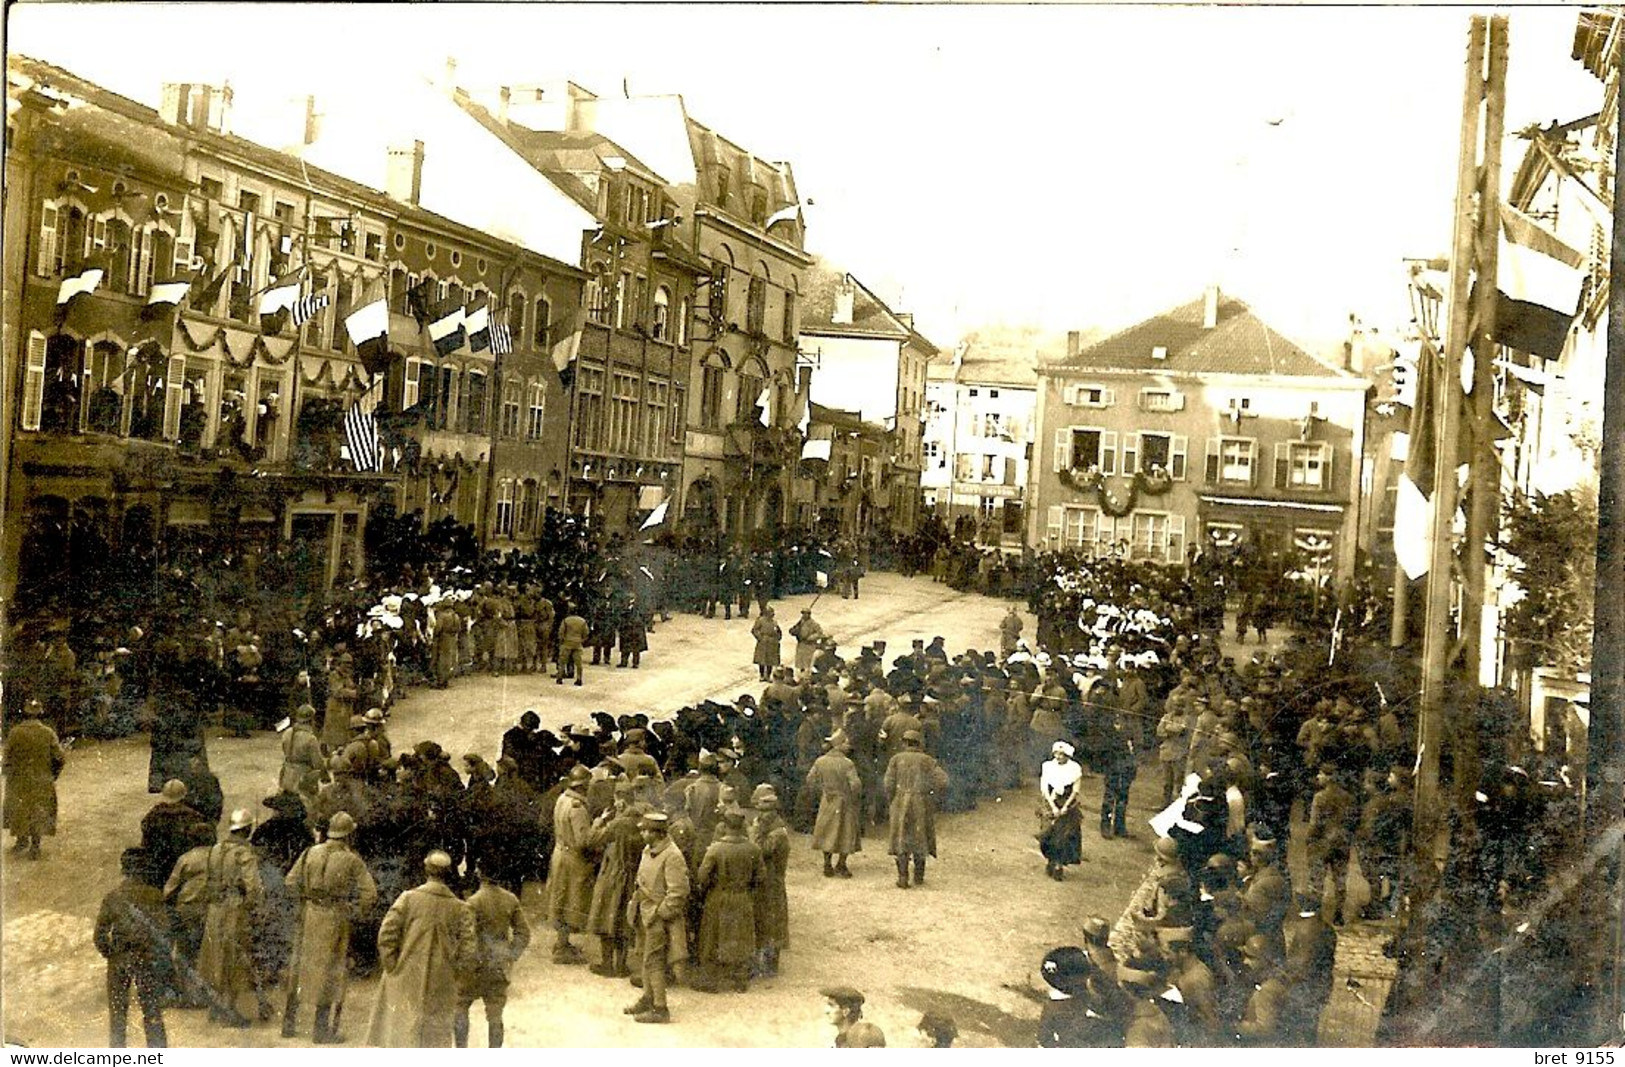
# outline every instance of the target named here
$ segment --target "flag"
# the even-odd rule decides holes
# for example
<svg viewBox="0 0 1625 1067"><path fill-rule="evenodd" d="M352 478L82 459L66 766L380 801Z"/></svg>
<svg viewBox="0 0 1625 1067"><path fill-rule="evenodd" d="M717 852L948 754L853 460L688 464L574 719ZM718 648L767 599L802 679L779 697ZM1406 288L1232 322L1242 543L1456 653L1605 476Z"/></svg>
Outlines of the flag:
<svg viewBox="0 0 1625 1067"><path fill-rule="evenodd" d="M351 341L356 347L360 358L370 373L377 373L387 361L389 314L381 284L375 281L369 289L359 308L345 317L345 327Z"/></svg>
<svg viewBox="0 0 1625 1067"><path fill-rule="evenodd" d="M765 384L755 402L755 406L761 409L759 420L763 426L772 426L772 404L773 400L771 384Z"/></svg>
<svg viewBox="0 0 1625 1067"><path fill-rule="evenodd" d="M267 316L282 311L290 310L299 299L301 288L300 271L277 278L260 294L258 308L260 316Z"/></svg>
<svg viewBox="0 0 1625 1067"><path fill-rule="evenodd" d="M1416 400L1412 409L1405 466L1398 484L1393 532L1395 557L1407 576L1414 580L1427 574L1431 566L1436 442L1437 374L1435 366L1438 357L1429 345L1423 345L1416 373Z"/></svg>
<svg viewBox="0 0 1625 1067"><path fill-rule="evenodd" d="M1503 204L1501 210L1501 236L1498 252L1498 298L1493 339L1509 347L1549 359L1557 358L1579 306L1585 257L1526 214Z"/></svg>
<svg viewBox="0 0 1625 1067"><path fill-rule="evenodd" d="M821 589L827 588L829 584L829 576L827 572L820 570L815 573L815 582L817 587Z"/></svg>
<svg viewBox="0 0 1625 1067"><path fill-rule="evenodd" d="M640 527L640 531L649 529L664 523L670 500L662 502L653 510Z"/></svg>
<svg viewBox="0 0 1625 1067"><path fill-rule="evenodd" d="M226 265L210 281L208 285L189 300L189 306L197 310L209 311L215 306L225 283L234 268L230 265Z"/></svg>
<svg viewBox="0 0 1625 1067"><path fill-rule="evenodd" d="M444 357L462 347L467 335L465 331L465 314L461 302L441 306L437 316L428 323L427 331L437 354Z"/></svg>
<svg viewBox="0 0 1625 1067"><path fill-rule="evenodd" d="M482 302L478 307L466 314L464 323L467 336L467 343L472 352L481 352L489 348L491 339L489 307Z"/></svg>
<svg viewBox="0 0 1625 1067"><path fill-rule="evenodd" d="M243 238L238 261L240 265L248 265L252 260L255 240L256 222L255 213L247 212L244 219Z"/></svg>
<svg viewBox="0 0 1625 1067"><path fill-rule="evenodd" d="M804 439L808 436L810 425L810 411L811 405L810 396L803 399L801 416L798 422L797 427L800 434Z"/></svg>
<svg viewBox="0 0 1625 1067"><path fill-rule="evenodd" d="M141 313L142 318L150 319L176 307L188 294L195 277L173 278L155 282L152 286L146 303Z"/></svg>
<svg viewBox="0 0 1625 1067"><path fill-rule="evenodd" d="M330 299L329 295L324 292L301 297L293 306L293 321L296 328L301 326L318 312L328 306Z"/></svg>
<svg viewBox="0 0 1625 1067"><path fill-rule="evenodd" d="M777 223L783 221L794 221L797 217L800 208L800 204L793 204L780 209L769 216L763 224L763 229L767 230Z"/></svg>
<svg viewBox="0 0 1625 1067"><path fill-rule="evenodd" d="M832 440L827 439L808 439L803 444L801 454L802 460L822 460L829 463L832 453Z"/></svg>
<svg viewBox="0 0 1625 1067"><path fill-rule="evenodd" d="M369 387L347 410L344 422L345 446L352 464L357 471L381 471L383 466L383 454L376 415L377 401L373 388Z"/></svg>
<svg viewBox="0 0 1625 1067"><path fill-rule="evenodd" d="M511 354L513 350L512 338L509 326L502 317L493 316L489 324L490 342L490 347L493 354L498 356Z"/></svg>
<svg viewBox="0 0 1625 1067"><path fill-rule="evenodd" d="M60 310L77 296L94 292L99 286L105 274L103 267L87 265L80 267L77 273L64 277L60 284L56 304Z"/></svg>

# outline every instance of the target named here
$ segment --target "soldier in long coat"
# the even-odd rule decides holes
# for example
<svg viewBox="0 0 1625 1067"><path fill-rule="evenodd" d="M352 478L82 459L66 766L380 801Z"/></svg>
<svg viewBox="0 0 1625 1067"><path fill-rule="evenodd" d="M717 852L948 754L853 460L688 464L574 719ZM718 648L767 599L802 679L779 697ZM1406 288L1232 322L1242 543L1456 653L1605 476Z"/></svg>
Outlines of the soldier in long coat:
<svg viewBox="0 0 1625 1067"><path fill-rule="evenodd" d="M739 992L746 991L752 962L756 954L755 898L766 877L760 849L746 837L743 810L732 806L723 813L719 834L702 858L695 887L705 897L698 942L702 981L715 988L723 984Z"/></svg>
<svg viewBox="0 0 1625 1067"><path fill-rule="evenodd" d="M862 813L862 784L855 766L848 755L850 745L844 733L838 730L830 739L830 749L814 762L806 778L810 793L818 797L818 808L813 830L813 847L824 854L824 877L852 877L847 865L847 855L861 851Z"/></svg>
<svg viewBox="0 0 1625 1067"><path fill-rule="evenodd" d="M357 687L353 672L351 655L346 651L337 657L328 675L328 693L321 735L321 739L331 752L341 750L350 740L350 719L356 712Z"/></svg>
<svg viewBox="0 0 1625 1067"><path fill-rule="evenodd" d="M763 606L758 618L752 626L751 633L755 643L753 657L753 662L757 665L761 681L769 680L771 670L780 665L781 651L782 629L777 622L771 606Z"/></svg>
<svg viewBox="0 0 1625 1067"><path fill-rule="evenodd" d="M888 803L890 837L889 852L895 859L898 872L898 888L910 888L909 863L913 863L914 885L923 884L927 857L936 855L935 817L938 800L948 785L948 776L936 759L921 750L922 734L911 729L903 735L904 750L891 758L886 769L884 780Z"/></svg>
<svg viewBox="0 0 1625 1067"><path fill-rule="evenodd" d="M214 994L210 1012L211 1021L245 1029L252 1021L238 1010L243 995L253 992L262 1016L269 1017L270 1006L258 984L254 966L252 935L255 915L264 904L265 892L259 869L259 859L248 839L254 823L248 810L233 810L227 835L211 849L207 862L207 907L202 948L198 963L199 974Z"/></svg>
<svg viewBox="0 0 1625 1067"><path fill-rule="evenodd" d="M565 791L559 795L553 810L554 843L548 877L549 918L557 930L558 938L553 951L555 963L576 964L585 962L585 955L570 939L572 933L587 930L595 875L595 866L590 855L592 823L585 794L591 778L591 770L579 764L571 769Z"/></svg>
<svg viewBox="0 0 1625 1067"><path fill-rule="evenodd" d="M601 858L592 894L587 929L600 938L601 961L588 968L595 974L606 977L628 977L627 956L633 931L626 918L626 906L636 888L636 876L643 843L638 821L641 813L636 802L634 783L624 780L616 784L613 806L602 813L594 823L590 837L590 846Z"/></svg>
<svg viewBox="0 0 1625 1067"><path fill-rule="evenodd" d="M344 1040L337 1030L337 1017L341 1013L346 983L352 920L370 911L377 903L377 887L364 861L348 843L356 825L349 813L339 812L329 822L326 841L312 846L297 858L285 881L287 892L300 903L300 918L288 979L282 1034L287 1038L296 1035L300 1000L313 1001L315 1006L313 1040L320 1045Z"/></svg>
<svg viewBox="0 0 1625 1067"><path fill-rule="evenodd" d="M52 728L42 721L43 704L31 699L25 705L25 719L14 727L6 738L3 767L6 788L3 809L4 826L15 836L14 853L26 851L29 859L39 859L42 836L56 835L57 799L55 781L65 762L65 752Z"/></svg>
<svg viewBox="0 0 1625 1067"><path fill-rule="evenodd" d="M278 776L278 789L285 792L297 792L306 774L313 770L325 777L327 769L326 758L322 755L320 739L313 725L315 710L310 704L302 704L295 710L292 724L282 738L283 763Z"/></svg>
<svg viewBox="0 0 1625 1067"><path fill-rule="evenodd" d="M466 902L474 917L476 950L473 968L461 985L453 1032L457 1047L466 1047L469 1028L469 1009L475 999L482 1000L487 1021L488 1048L503 1047L505 1032L503 1017L512 965L530 944L531 932L517 896L486 878L478 870L479 886Z"/></svg>
<svg viewBox="0 0 1625 1067"><path fill-rule="evenodd" d="M471 971L477 954L475 914L445 883L451 871L450 856L434 850L424 859L425 883L401 894L390 908L379 929L377 944L383 973L370 1018L366 1045L402 1048L453 1047L460 980Z"/></svg>
<svg viewBox="0 0 1625 1067"><path fill-rule="evenodd" d="M757 813L749 828L749 838L763 852L764 878L756 893L755 926L757 945L757 975L765 977L777 976L780 952L788 946L789 920L786 881L790 850L789 831L779 811L780 798L770 784L758 785L752 796L752 805Z"/></svg>
<svg viewBox="0 0 1625 1067"><path fill-rule="evenodd" d="M790 629L790 634L797 639L795 654L795 665L797 677L803 677L810 671L814 657L821 648L826 635L822 627L813 617L811 607L802 610L800 619Z"/></svg>
<svg viewBox="0 0 1625 1067"><path fill-rule="evenodd" d="M628 904L627 920L638 933L643 995L624 1011L640 1023L665 1023L671 1021L666 996L668 966L677 966L688 959L686 919L690 880L688 864L680 849L668 838L668 817L660 812L649 812L639 820L645 846L640 858L635 893Z"/></svg>

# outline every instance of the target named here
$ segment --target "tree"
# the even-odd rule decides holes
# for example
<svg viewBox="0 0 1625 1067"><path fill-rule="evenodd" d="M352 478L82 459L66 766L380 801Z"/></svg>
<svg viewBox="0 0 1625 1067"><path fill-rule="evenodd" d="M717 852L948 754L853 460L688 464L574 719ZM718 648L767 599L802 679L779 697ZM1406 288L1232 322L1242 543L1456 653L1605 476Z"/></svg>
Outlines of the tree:
<svg viewBox="0 0 1625 1067"><path fill-rule="evenodd" d="M1517 560L1513 579L1523 595L1506 615L1505 628L1521 667L1545 665L1576 673L1586 669L1590 662L1598 511L1594 491L1577 489L1555 494L1517 494L1506 500L1501 546Z"/></svg>

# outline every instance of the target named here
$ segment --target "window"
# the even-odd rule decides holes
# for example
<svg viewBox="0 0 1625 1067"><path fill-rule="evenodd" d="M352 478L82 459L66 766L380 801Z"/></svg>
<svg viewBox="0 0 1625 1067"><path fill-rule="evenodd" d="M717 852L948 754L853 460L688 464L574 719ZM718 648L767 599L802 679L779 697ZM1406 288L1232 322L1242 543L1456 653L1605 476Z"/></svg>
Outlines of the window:
<svg viewBox="0 0 1625 1067"><path fill-rule="evenodd" d="M131 292L133 259L132 252L132 235L129 225L119 218L111 218L106 225L106 239L109 256L109 262L106 279L108 290L118 293Z"/></svg>
<svg viewBox="0 0 1625 1067"><path fill-rule="evenodd" d="M990 438L998 438L1004 435L1003 426L1003 416L998 413L988 413L983 416L981 437Z"/></svg>
<svg viewBox="0 0 1625 1067"><path fill-rule="evenodd" d="M544 296L540 296L534 301L533 310L534 345L539 349L545 351L550 346L551 318L551 306L549 300Z"/></svg>
<svg viewBox="0 0 1625 1067"><path fill-rule="evenodd" d="M1183 480L1186 475L1188 440L1185 436L1156 432L1144 432L1137 434L1130 434L1124 439L1122 473L1127 476L1140 471L1150 474L1154 467L1160 467L1167 475L1175 480Z"/></svg>
<svg viewBox="0 0 1625 1067"><path fill-rule="evenodd" d="M508 303L508 325L511 337L516 345L525 337L525 314L527 301L525 292L518 290L510 291Z"/></svg>
<svg viewBox="0 0 1625 1067"><path fill-rule="evenodd" d="M782 334L783 340L788 343L793 343L797 337L796 314L796 292L786 290L784 294L782 325L783 325Z"/></svg>
<svg viewBox="0 0 1625 1067"><path fill-rule="evenodd" d="M997 498L990 496L983 496L979 498L979 507L981 515L984 520L991 519L994 513Z"/></svg>
<svg viewBox="0 0 1625 1067"><path fill-rule="evenodd" d="M1106 476L1116 474L1117 432L1086 427L1072 427L1057 431L1056 471L1068 469L1086 471L1093 467Z"/></svg>
<svg viewBox="0 0 1625 1067"><path fill-rule="evenodd" d="M680 383L673 383L672 387L670 415L668 422L670 441L674 446L681 446L684 439L684 426L686 419L686 387Z"/></svg>
<svg viewBox="0 0 1625 1067"><path fill-rule="evenodd" d="M646 310L648 282L646 277L640 275L635 277L632 285L628 315L630 327L635 328L642 326L645 320Z"/></svg>
<svg viewBox="0 0 1625 1067"><path fill-rule="evenodd" d="M992 455L983 455L981 459L981 481L996 481L999 476L996 470L1000 457Z"/></svg>
<svg viewBox="0 0 1625 1067"><path fill-rule="evenodd" d="M545 411L545 387L540 383L532 383L529 387L529 402L526 432L526 436L533 441L542 437L543 420Z"/></svg>
<svg viewBox="0 0 1625 1067"><path fill-rule="evenodd" d="M587 283L587 297L590 319L598 324L608 325L612 320L612 287L606 273Z"/></svg>
<svg viewBox="0 0 1625 1067"><path fill-rule="evenodd" d="M963 453L955 455L954 480L965 481L972 480L974 476L973 457L968 454Z"/></svg>
<svg viewBox="0 0 1625 1067"><path fill-rule="evenodd" d="M1110 407L1115 401L1114 390L1098 385L1076 385L1065 387L1063 395L1067 403L1074 406L1093 407Z"/></svg>
<svg viewBox="0 0 1625 1067"><path fill-rule="evenodd" d="M670 327L670 290L664 286L660 286L655 290L653 308L653 315L650 332L652 337L657 340L669 340Z"/></svg>
<svg viewBox="0 0 1625 1067"><path fill-rule="evenodd" d="M635 450L639 397L639 383L636 375L616 373L612 377L612 391L610 409L610 433L608 451L620 453L629 453Z"/></svg>
<svg viewBox="0 0 1625 1067"><path fill-rule="evenodd" d="M202 193L205 200L218 200L226 195L226 186L219 178L198 178L197 183L198 191Z"/></svg>
<svg viewBox="0 0 1625 1067"><path fill-rule="evenodd" d="M239 207L246 213L259 213L261 205L261 197L257 194L243 189L239 194Z"/></svg>
<svg viewBox="0 0 1625 1067"><path fill-rule="evenodd" d="M1169 528L1169 515L1137 510L1131 515L1131 555L1137 559L1161 559L1166 557Z"/></svg>
<svg viewBox="0 0 1625 1067"><path fill-rule="evenodd" d="M1278 488L1288 488L1322 490L1330 488L1330 476L1331 456L1328 444L1321 442L1300 443L1292 442L1277 446L1277 462L1276 480Z"/></svg>
<svg viewBox="0 0 1625 1067"><path fill-rule="evenodd" d="M666 424L669 386L666 382L646 382L644 439L640 454L649 457L657 457L665 454L667 433Z"/></svg>
<svg viewBox="0 0 1625 1067"><path fill-rule="evenodd" d="M741 421L756 418L754 411L762 392L763 380L743 372L739 376L738 391L736 397L735 419Z"/></svg>
<svg viewBox="0 0 1625 1067"><path fill-rule="evenodd" d="M1255 442L1249 438L1224 437L1210 440L1208 446L1208 482L1248 485L1253 484L1255 467Z"/></svg>
<svg viewBox="0 0 1625 1067"><path fill-rule="evenodd" d="M940 442L932 440L924 443L924 456L928 463L938 469L945 467L946 463L942 450Z"/></svg>
<svg viewBox="0 0 1625 1067"><path fill-rule="evenodd" d="M719 263L713 265L713 275L710 286L709 301L710 316L718 326L725 326L729 323L728 312L729 267L725 264Z"/></svg>
<svg viewBox="0 0 1625 1067"><path fill-rule="evenodd" d="M364 258L372 262L381 262L383 257L383 238L381 234L369 231L365 236L364 251Z"/></svg>
<svg viewBox="0 0 1625 1067"><path fill-rule="evenodd" d="M520 427L521 397L522 383L517 380L509 380L504 386L500 430L501 436L514 437L518 436Z"/></svg>
<svg viewBox="0 0 1625 1067"><path fill-rule="evenodd" d="M409 358L405 363L403 385L402 410L409 410L418 404L420 399L420 385L426 377L432 386L434 370L432 365L420 360Z"/></svg>
<svg viewBox="0 0 1625 1067"><path fill-rule="evenodd" d="M539 487L535 479L525 479L518 484L517 511L518 535L528 536L534 533L536 527L539 493Z"/></svg>
<svg viewBox="0 0 1625 1067"><path fill-rule="evenodd" d="M304 342L308 347L325 348L325 327L327 316L318 312L306 321ZM326 292L329 286L329 281L326 275L320 272L312 272L311 277L311 294Z"/></svg>
<svg viewBox="0 0 1625 1067"><path fill-rule="evenodd" d="M721 409L724 390L724 370L720 367L707 365L702 368L702 385L700 418L702 426L711 429L717 428L721 421Z"/></svg>
<svg viewBox="0 0 1625 1067"><path fill-rule="evenodd" d="M1140 392L1140 409L1147 412L1177 412L1183 409L1184 399L1182 395L1171 390L1153 389L1147 389Z"/></svg>
<svg viewBox="0 0 1625 1067"><path fill-rule="evenodd" d="M514 482L510 479L501 479L498 485L498 496L496 510L496 534L500 536L511 537L514 529Z"/></svg>
<svg viewBox="0 0 1625 1067"><path fill-rule="evenodd" d="M747 318L747 332L758 334L764 332L767 284L765 279L753 275L749 280Z"/></svg>
<svg viewBox="0 0 1625 1067"><path fill-rule="evenodd" d="M578 372L577 387L579 394L577 402L577 416L575 430L576 448L598 449L601 445L603 409L604 372L601 368L585 367Z"/></svg>
<svg viewBox="0 0 1625 1067"><path fill-rule="evenodd" d="M989 398L999 398L999 389L989 389Z"/></svg>
<svg viewBox="0 0 1625 1067"><path fill-rule="evenodd" d="M466 418L466 433L481 433L486 431L486 375L479 371L469 371L466 380L465 402Z"/></svg>
<svg viewBox="0 0 1625 1067"><path fill-rule="evenodd" d="M685 297L679 302L677 317L674 330L675 342L678 346L686 346L688 342L688 326L690 315L690 303L689 298Z"/></svg>

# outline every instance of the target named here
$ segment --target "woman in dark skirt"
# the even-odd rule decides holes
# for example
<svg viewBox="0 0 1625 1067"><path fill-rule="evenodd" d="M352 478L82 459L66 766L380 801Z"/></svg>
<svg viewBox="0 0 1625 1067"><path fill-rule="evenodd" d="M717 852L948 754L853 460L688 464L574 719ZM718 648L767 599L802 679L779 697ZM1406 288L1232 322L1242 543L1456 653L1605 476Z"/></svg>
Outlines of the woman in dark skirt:
<svg viewBox="0 0 1625 1067"><path fill-rule="evenodd" d="M1040 837L1040 848L1046 860L1046 874L1057 881L1063 880L1063 867L1081 863L1081 820L1079 802L1082 768L1073 758L1076 749L1066 741L1056 741L1052 747L1052 758L1043 764L1040 777L1041 796L1044 804L1039 813L1047 820L1047 825Z"/></svg>

